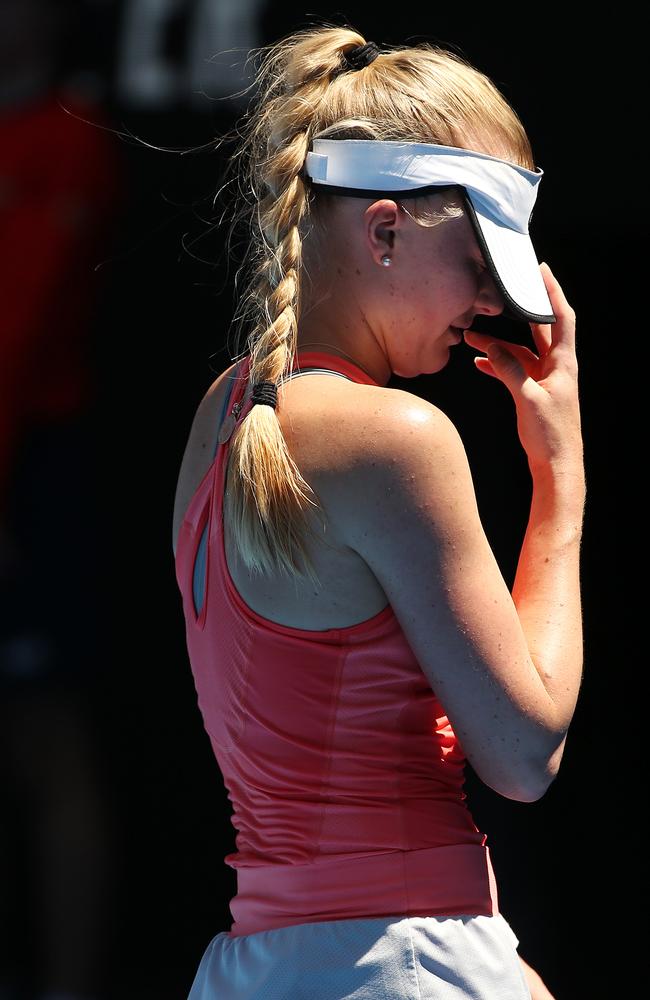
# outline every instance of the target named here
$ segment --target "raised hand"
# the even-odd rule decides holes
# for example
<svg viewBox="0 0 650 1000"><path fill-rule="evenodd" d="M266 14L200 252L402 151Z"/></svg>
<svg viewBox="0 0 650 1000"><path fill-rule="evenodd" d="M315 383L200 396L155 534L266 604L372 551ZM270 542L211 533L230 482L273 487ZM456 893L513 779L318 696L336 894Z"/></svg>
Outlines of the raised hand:
<svg viewBox="0 0 650 1000"><path fill-rule="evenodd" d="M582 441L578 391L578 368L575 347L576 314L567 301L559 284L546 263L541 263L540 268L557 321L553 324L530 324L538 355L525 346L513 344L472 330L465 331L465 340L471 346L483 351L487 356L473 359L478 370L501 380L511 393L516 406L519 437L533 471L550 465L559 466L582 460Z"/></svg>

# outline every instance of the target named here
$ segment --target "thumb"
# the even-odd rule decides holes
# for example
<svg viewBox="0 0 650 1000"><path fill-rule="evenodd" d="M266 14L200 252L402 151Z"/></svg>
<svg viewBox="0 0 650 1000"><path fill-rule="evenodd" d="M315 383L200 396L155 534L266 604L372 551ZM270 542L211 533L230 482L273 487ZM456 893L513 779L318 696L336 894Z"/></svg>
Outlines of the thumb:
<svg viewBox="0 0 650 1000"><path fill-rule="evenodd" d="M486 353L490 361L495 372L511 391L525 380L526 374L516 357L501 345L494 343L487 344Z"/></svg>

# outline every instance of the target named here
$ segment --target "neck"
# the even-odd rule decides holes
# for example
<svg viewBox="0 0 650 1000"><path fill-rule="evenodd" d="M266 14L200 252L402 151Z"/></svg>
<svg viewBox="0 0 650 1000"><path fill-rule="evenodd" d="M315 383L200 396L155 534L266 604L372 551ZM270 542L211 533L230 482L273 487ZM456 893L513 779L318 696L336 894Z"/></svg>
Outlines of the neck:
<svg viewBox="0 0 650 1000"><path fill-rule="evenodd" d="M311 349L340 356L347 359L363 371L379 385L386 386L392 374L385 357L374 339L363 344L360 338L350 338L346 340L339 336L335 336L332 331L326 330L320 331L314 328L306 328L301 322L298 334L296 350L297 353Z"/></svg>

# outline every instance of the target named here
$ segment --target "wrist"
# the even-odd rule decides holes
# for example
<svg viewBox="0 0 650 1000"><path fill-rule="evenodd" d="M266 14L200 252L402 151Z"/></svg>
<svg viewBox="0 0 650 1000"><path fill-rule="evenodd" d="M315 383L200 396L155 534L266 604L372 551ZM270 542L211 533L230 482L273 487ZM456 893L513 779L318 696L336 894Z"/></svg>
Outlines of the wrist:
<svg viewBox="0 0 650 1000"><path fill-rule="evenodd" d="M572 545L581 538L586 496L584 472L580 467L572 468L564 465L561 469L546 467L533 473L533 486L531 502L530 524L535 527L535 536L539 530L545 530L548 536L544 544L548 545L551 540L555 546Z"/></svg>
<svg viewBox="0 0 650 1000"><path fill-rule="evenodd" d="M565 488L585 491L586 487L584 464L582 454L574 452L568 455L559 456L540 464L529 463L530 472L534 484L554 490L561 490Z"/></svg>

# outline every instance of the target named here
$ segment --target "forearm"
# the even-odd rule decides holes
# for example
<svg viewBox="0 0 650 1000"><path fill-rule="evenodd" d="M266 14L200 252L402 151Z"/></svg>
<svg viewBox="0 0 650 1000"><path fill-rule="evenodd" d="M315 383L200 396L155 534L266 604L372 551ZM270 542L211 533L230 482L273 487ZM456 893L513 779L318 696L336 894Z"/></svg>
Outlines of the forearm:
<svg viewBox="0 0 650 1000"><path fill-rule="evenodd" d="M512 594L532 660L555 708L552 732L564 736L574 713L581 681L583 661L583 638L580 581L580 548L586 491L583 466L580 458L576 457L559 468L551 468L533 473L533 490L529 520L518 563Z"/></svg>

